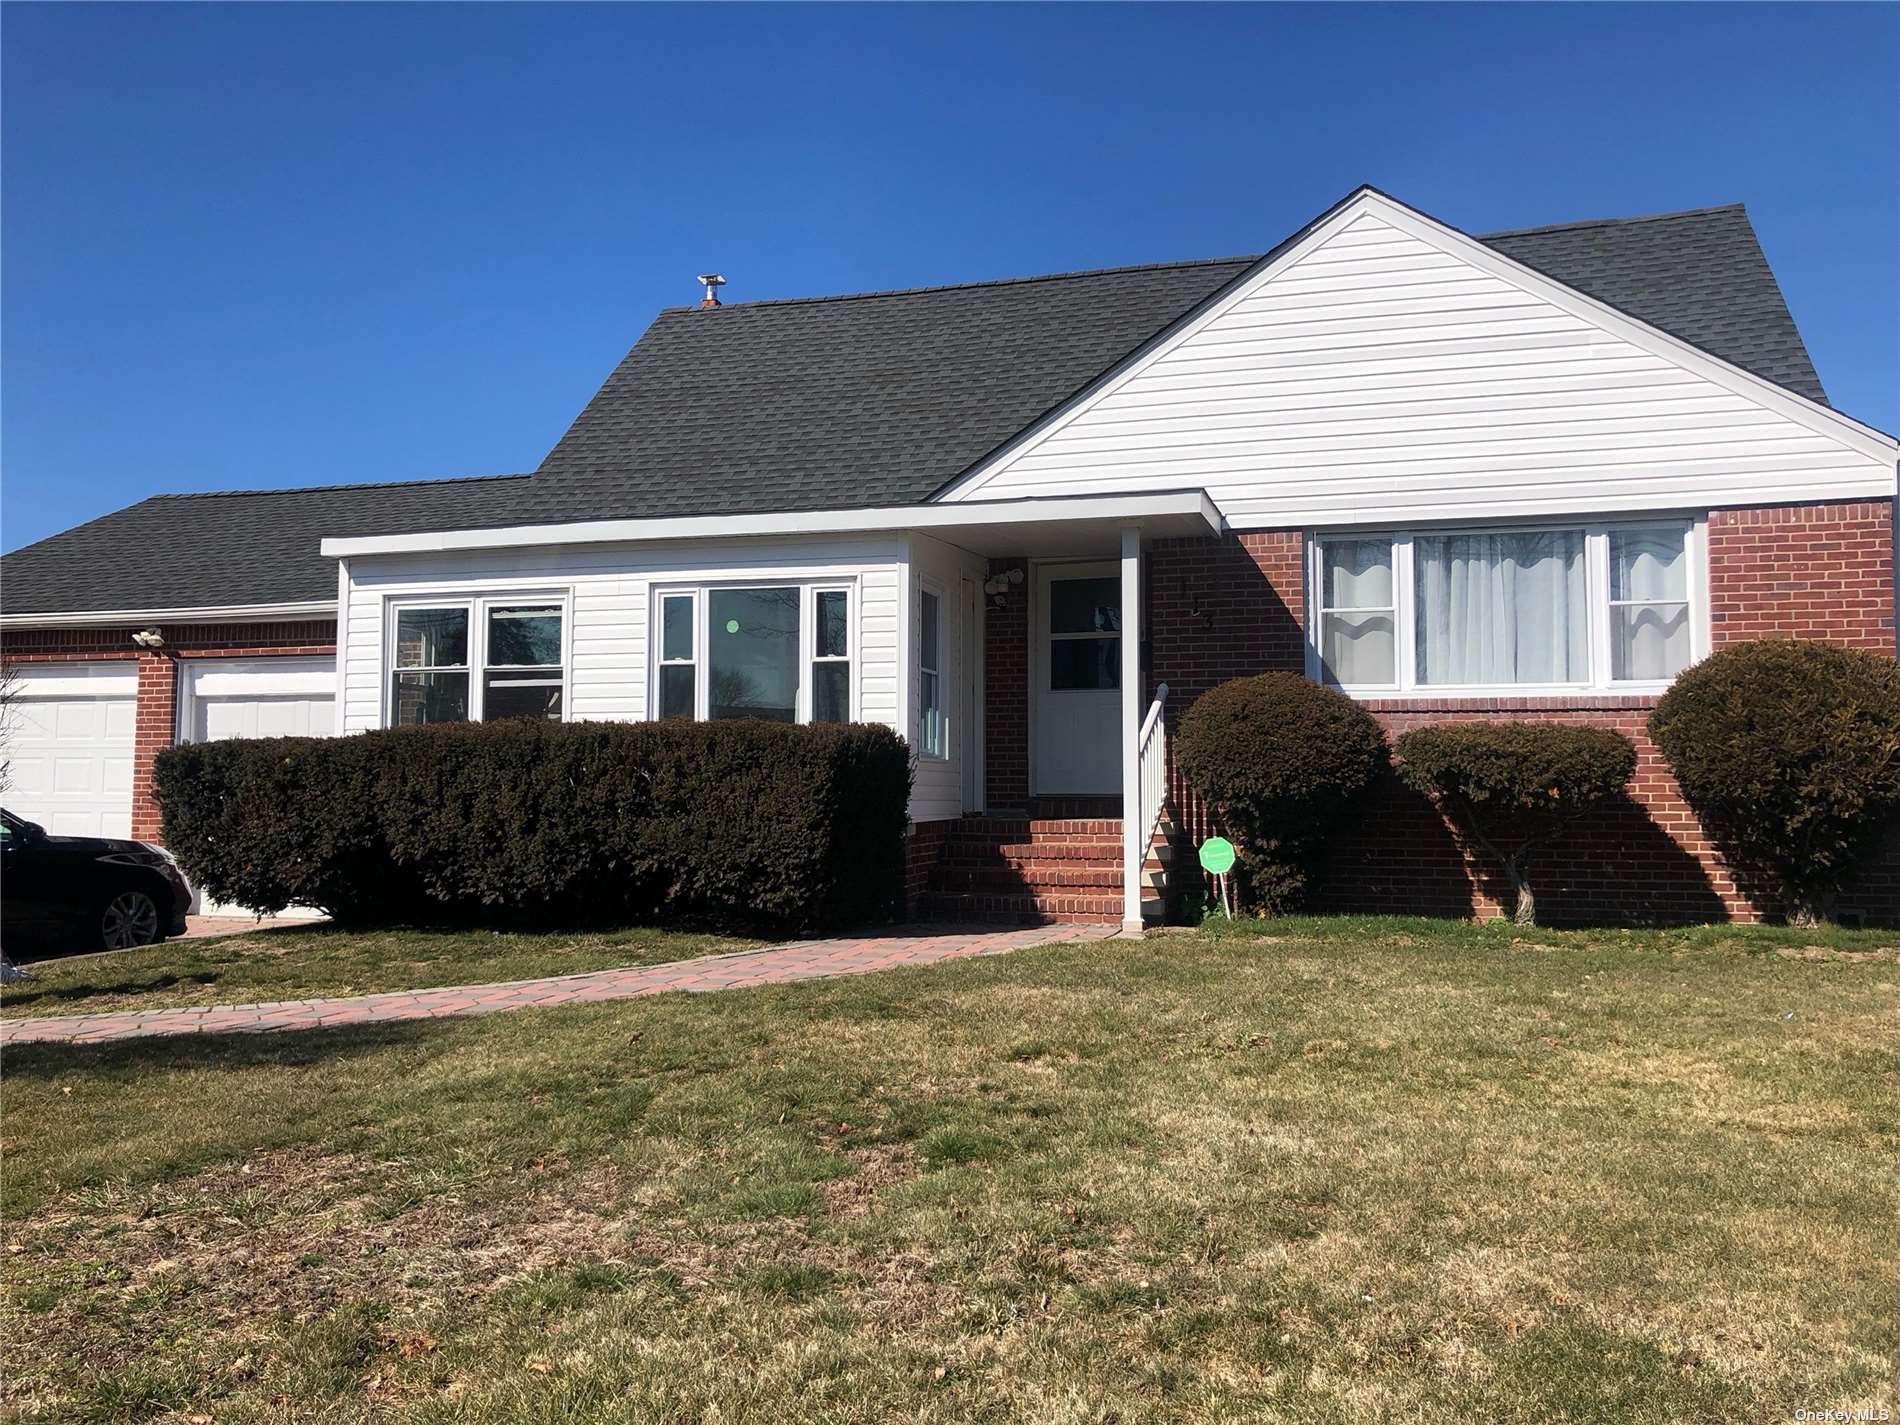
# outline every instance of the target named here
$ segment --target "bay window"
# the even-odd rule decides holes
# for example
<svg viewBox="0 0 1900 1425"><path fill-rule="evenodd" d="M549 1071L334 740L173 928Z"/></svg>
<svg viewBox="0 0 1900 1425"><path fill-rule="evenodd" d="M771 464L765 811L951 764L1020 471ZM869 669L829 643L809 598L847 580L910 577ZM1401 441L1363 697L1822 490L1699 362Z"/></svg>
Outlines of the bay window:
<svg viewBox="0 0 1900 1425"><path fill-rule="evenodd" d="M750 718L784 723L846 721L851 717L853 655L849 589L792 583L660 590L656 596L657 639L652 682L652 716L706 720Z"/></svg>
<svg viewBox="0 0 1900 1425"><path fill-rule="evenodd" d="M507 596L482 599L392 605L390 612L387 725L398 726L522 717L557 720L563 717L566 679L564 603L556 599Z"/></svg>
<svg viewBox="0 0 1900 1425"><path fill-rule="evenodd" d="M1516 691L1660 687L1693 661L1702 642L1692 569L1696 527L1686 519L1561 527L1458 529L1316 537L1311 548L1309 673L1353 692L1506 695Z"/></svg>

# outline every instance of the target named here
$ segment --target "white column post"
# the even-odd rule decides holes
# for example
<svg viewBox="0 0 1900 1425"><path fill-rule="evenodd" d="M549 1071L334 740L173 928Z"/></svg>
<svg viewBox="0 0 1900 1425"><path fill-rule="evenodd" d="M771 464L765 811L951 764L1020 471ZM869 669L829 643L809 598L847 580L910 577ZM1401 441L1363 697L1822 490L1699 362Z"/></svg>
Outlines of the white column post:
<svg viewBox="0 0 1900 1425"><path fill-rule="evenodd" d="M1140 660L1141 621L1140 616L1141 532L1138 526L1126 526L1120 532L1121 655L1121 754L1124 838L1124 932L1141 932L1141 878L1147 848L1141 843L1146 830L1138 826L1140 815L1139 738L1142 715Z"/></svg>

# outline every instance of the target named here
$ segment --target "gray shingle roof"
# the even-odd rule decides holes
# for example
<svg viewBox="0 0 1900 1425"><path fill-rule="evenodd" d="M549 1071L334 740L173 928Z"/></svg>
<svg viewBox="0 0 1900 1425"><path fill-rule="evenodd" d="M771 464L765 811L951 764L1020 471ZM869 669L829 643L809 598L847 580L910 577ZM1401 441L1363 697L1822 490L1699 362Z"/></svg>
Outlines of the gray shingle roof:
<svg viewBox="0 0 1900 1425"><path fill-rule="evenodd" d="M1577 223L1486 235L1480 240L1508 256L1777 384L1825 404L1827 396L1742 204L1645 217Z"/></svg>
<svg viewBox="0 0 1900 1425"><path fill-rule="evenodd" d="M952 287L663 311L546 458L523 499L524 522L885 505L921 502L1264 259L1257 257L1106 270ZM1508 256L1805 396L1825 396L1743 208L1735 205L1648 218L1592 222L1499 234L1480 239Z"/></svg>
<svg viewBox="0 0 1900 1425"><path fill-rule="evenodd" d="M1271 254L920 289L662 311L532 476L157 497L10 554L0 564L0 610L10 614L294 602L334 596L334 565L317 554L320 537L599 519L895 505L923 501L1302 234L1295 234ZM1742 206L1734 205L1640 218L1583 222L1483 236L1496 250L1786 388L1824 402L1821 384Z"/></svg>
<svg viewBox="0 0 1900 1425"><path fill-rule="evenodd" d="M17 614L196 608L335 600L336 562L319 555L319 541L326 535L416 532L512 523L517 513L515 498L530 477L513 475L417 482L156 496L8 554L0 562L0 613Z"/></svg>

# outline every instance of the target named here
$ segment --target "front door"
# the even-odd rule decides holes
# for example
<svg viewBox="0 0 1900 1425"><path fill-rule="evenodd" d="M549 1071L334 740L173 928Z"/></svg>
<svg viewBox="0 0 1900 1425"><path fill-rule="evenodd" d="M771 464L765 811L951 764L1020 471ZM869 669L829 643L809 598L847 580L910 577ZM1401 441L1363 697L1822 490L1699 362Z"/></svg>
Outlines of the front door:
<svg viewBox="0 0 1900 1425"><path fill-rule="evenodd" d="M1040 795L1116 794L1122 789L1119 747L1121 647L1119 566L1109 563L1039 565L1036 582L1036 630L1032 677L1035 792Z"/></svg>

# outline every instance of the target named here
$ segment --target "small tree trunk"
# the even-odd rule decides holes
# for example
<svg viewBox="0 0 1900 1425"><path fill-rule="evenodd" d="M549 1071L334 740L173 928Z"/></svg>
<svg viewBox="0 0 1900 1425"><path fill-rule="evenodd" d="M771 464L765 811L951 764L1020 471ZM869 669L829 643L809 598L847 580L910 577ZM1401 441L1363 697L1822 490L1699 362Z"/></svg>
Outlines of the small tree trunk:
<svg viewBox="0 0 1900 1425"><path fill-rule="evenodd" d="M1507 859L1506 864L1515 895L1513 918L1515 925L1527 927L1536 925L1536 903L1535 894L1528 880L1528 854L1520 852L1518 855Z"/></svg>
<svg viewBox="0 0 1900 1425"><path fill-rule="evenodd" d="M1786 916L1789 926L1801 928L1815 928L1832 923L1832 896L1799 890L1791 894Z"/></svg>

